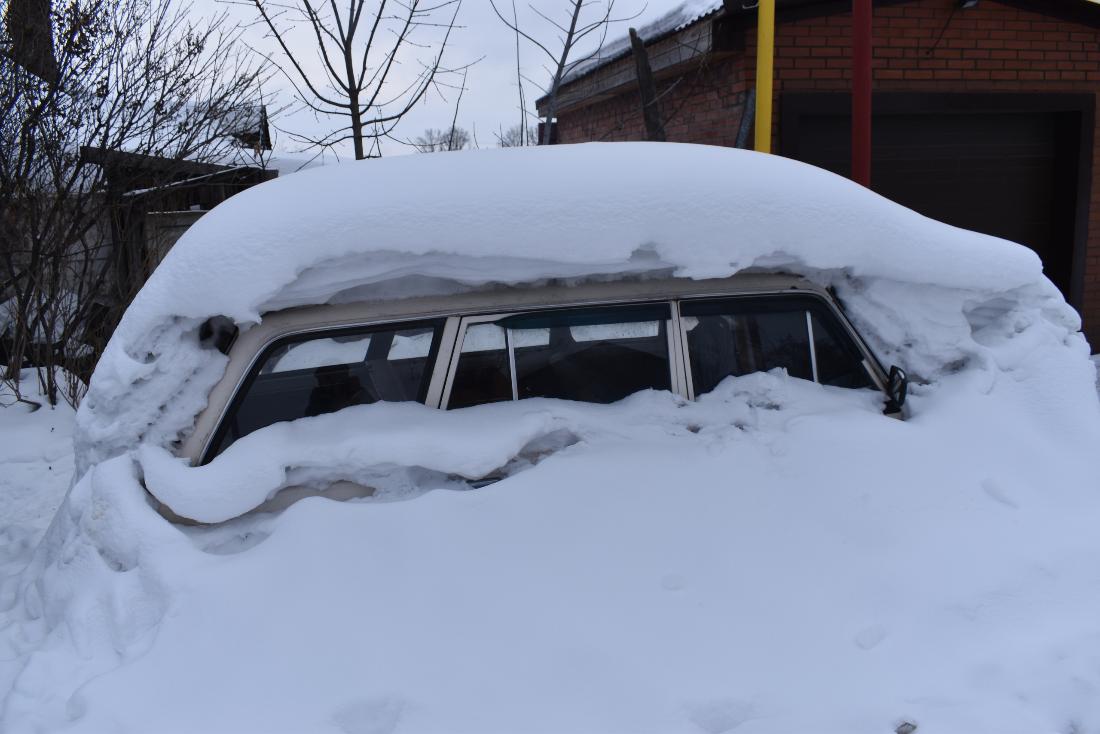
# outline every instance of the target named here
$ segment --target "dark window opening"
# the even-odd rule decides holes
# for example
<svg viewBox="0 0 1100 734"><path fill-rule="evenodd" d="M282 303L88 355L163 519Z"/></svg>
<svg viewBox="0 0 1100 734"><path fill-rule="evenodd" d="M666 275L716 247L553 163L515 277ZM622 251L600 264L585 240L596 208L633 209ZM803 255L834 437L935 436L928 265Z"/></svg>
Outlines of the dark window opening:
<svg viewBox="0 0 1100 734"><path fill-rule="evenodd" d="M400 327L342 329L320 335L293 336L280 341L267 349L231 405L204 462L210 461L241 437L274 423L335 412L350 406L385 401L424 401L442 328L442 322Z"/></svg>
<svg viewBox="0 0 1100 734"><path fill-rule="evenodd" d="M784 368L790 376L843 387L868 387L872 384L859 351L829 310L813 299L804 297L757 297L683 302L681 308L694 391L697 396L711 391L726 377ZM813 348L810 341L812 328Z"/></svg>
<svg viewBox="0 0 1100 734"><path fill-rule="evenodd" d="M822 384L839 387L854 388L865 388L874 386L863 363L863 357L839 324L832 318L827 318L816 312L811 312L818 381Z"/></svg>
<svg viewBox="0 0 1100 734"><path fill-rule="evenodd" d="M599 403L612 403L644 389L671 390L671 377L667 331L671 312L667 303L654 305L563 310L506 317L495 324L478 324L468 327L452 385L449 407L454 408L513 398L545 397Z"/></svg>
<svg viewBox="0 0 1100 734"><path fill-rule="evenodd" d="M506 330L497 324L489 323L471 324L466 330L452 383L449 404L449 408L460 408L481 404L511 400L513 396Z"/></svg>

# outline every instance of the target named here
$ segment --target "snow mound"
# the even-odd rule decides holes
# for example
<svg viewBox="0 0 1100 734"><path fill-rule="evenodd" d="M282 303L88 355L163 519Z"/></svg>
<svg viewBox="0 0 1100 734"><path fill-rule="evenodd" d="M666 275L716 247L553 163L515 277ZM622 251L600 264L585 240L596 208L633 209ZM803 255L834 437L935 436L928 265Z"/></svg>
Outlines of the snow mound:
<svg viewBox="0 0 1100 734"><path fill-rule="evenodd" d="M915 418L905 423L885 417L872 393L823 387L776 372L729 379L695 404L651 391L607 407L546 400L482 406L450 414L415 406L373 405L252 434L208 467L186 468L158 450L99 463L79 482L24 577L0 662L0 728L6 731L137 732L607 732L881 733L909 720L927 732L1088 732L1100 725L1100 641L1093 612L1100 601L1097 471L1098 408L1090 426L1043 424L1015 379L990 384L969 370L943 379L936 391L913 397ZM254 516L209 529L171 527L150 508L138 478L199 496L205 508L244 489L259 495L283 483L282 470L325 448L341 475L361 479L384 463L422 468L382 497L344 503L305 499L278 516ZM354 439L333 445L333 432L350 415L368 424L393 422L398 436L363 457ZM471 491L448 475L508 466L503 482Z"/></svg>
<svg viewBox="0 0 1100 734"><path fill-rule="evenodd" d="M692 732L872 734L912 721L923 732L1082 732L1100 729L1099 569L1100 399L1080 323L1027 248L931 221L833 175L781 158L697 146L614 144L421 156L326 167L257 186L216 208L183 237L133 303L99 366L77 418L78 479L23 573L0 582L0 731L133 732ZM633 277L723 277L748 269L789 271L832 287L883 362L903 364L915 378L906 422L886 418L875 393L824 387L776 372L729 379L697 402L648 391L607 407L536 399L443 413L417 405L375 404L261 429L240 440L206 467L191 467L170 453L224 371L225 357L202 343L200 326L208 316L227 315L246 329L271 310L295 305L452 292L504 284ZM334 481L374 486L375 496L341 503L311 497L276 515L256 514L209 527L172 526L153 510L150 493L191 517L214 522L230 518L290 486L322 487Z"/></svg>
<svg viewBox="0 0 1100 734"><path fill-rule="evenodd" d="M225 315L245 327L269 311L298 305L444 293L505 283L672 274L690 278L725 277L750 268L793 271L837 288L883 360L899 359L918 376L930 380L946 365L959 365L984 353L975 331L1012 332L1018 319L1052 324L1068 340L1076 339L1081 322L1042 273L1039 257L1025 247L935 222L830 173L784 158L731 149L679 144L615 143L466 152L365 161L314 169L264 183L229 199L199 220L178 242L136 298L105 351L78 416L77 472L143 442L168 447L188 429L224 368L224 357L199 343L200 324L210 316Z"/></svg>
<svg viewBox="0 0 1100 734"><path fill-rule="evenodd" d="M63 402L52 408L41 391L37 374L28 368L21 374L21 403L9 387L0 383L0 587L8 575L22 570L35 544L39 540L64 497L72 479L73 467L72 442L74 411Z"/></svg>

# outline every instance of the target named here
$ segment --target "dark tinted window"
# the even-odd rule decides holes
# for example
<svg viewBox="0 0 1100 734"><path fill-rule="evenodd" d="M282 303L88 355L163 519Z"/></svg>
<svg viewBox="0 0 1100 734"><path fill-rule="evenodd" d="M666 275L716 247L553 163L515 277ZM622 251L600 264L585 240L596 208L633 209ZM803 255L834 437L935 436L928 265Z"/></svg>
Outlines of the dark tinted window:
<svg viewBox="0 0 1100 734"><path fill-rule="evenodd" d="M759 308L759 304L746 301L729 300L723 303L684 304L683 312L694 390L697 395L712 391L724 378L784 367L791 376L813 380L806 311L794 304L788 307L781 303L773 303L773 308Z"/></svg>
<svg viewBox="0 0 1100 734"><path fill-rule="evenodd" d="M643 389L671 390L667 327L671 311L666 303L653 306L578 309L517 315L495 323L469 326L457 367L448 408L460 407L512 398L548 397L599 403L611 403ZM515 384L511 378L510 351L514 364Z"/></svg>
<svg viewBox="0 0 1100 734"><path fill-rule="evenodd" d="M841 324L826 306L813 298L790 296L786 297L762 297L684 302L681 307L695 394L700 395L714 389L725 377L784 367L791 376L811 380L816 378L823 384L855 388L872 386L872 382L862 362L863 357ZM814 344L813 353L810 348L811 324Z"/></svg>
<svg viewBox="0 0 1100 734"><path fill-rule="evenodd" d="M818 379L823 384L851 388L863 388L873 386L869 376L863 365L863 357L840 325L826 314L814 312L812 316L814 340Z"/></svg>
<svg viewBox="0 0 1100 734"><path fill-rule="evenodd" d="M465 332L448 403L448 408L457 408L512 399L513 395L505 328L493 323L480 323L468 326Z"/></svg>
<svg viewBox="0 0 1100 734"><path fill-rule="evenodd" d="M431 362L437 349L441 324L422 324L400 328L340 331L322 335L289 338L268 349L234 401L216 437L208 461L241 437L273 423L334 412L349 406L384 401L422 401L426 394Z"/></svg>

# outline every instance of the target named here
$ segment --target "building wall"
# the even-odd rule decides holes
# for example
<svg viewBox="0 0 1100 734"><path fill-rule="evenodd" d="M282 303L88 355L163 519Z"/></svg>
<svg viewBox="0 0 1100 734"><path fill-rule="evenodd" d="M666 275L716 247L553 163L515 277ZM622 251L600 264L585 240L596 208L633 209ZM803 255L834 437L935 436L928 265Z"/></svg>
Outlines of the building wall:
<svg viewBox="0 0 1100 734"><path fill-rule="evenodd" d="M954 11L956 0L918 0L874 8L874 81L875 91L1100 93L1100 32L1094 28L987 0L981 0L975 8ZM755 66L755 26L744 31L745 53L691 73L662 99L662 112L673 119L666 125L669 140L732 145L740 122L745 91L753 85ZM776 103L773 136L779 149L780 99L783 92L848 91L851 83L851 13L788 20L781 16L776 35ZM642 139L643 133L637 93L632 91L616 98L574 111L563 112L559 118L559 140L565 141ZM1083 297L1081 312L1095 352L1100 350L1100 140L1095 140Z"/></svg>
<svg viewBox="0 0 1100 734"><path fill-rule="evenodd" d="M728 57L720 60L703 61L657 83L657 91L668 138L673 141L733 146L736 140L746 92L750 85L745 77L744 66L741 57ZM564 112L558 116L558 140L562 143L600 141L641 140L645 135L638 92L632 91L609 100L586 107L576 113Z"/></svg>

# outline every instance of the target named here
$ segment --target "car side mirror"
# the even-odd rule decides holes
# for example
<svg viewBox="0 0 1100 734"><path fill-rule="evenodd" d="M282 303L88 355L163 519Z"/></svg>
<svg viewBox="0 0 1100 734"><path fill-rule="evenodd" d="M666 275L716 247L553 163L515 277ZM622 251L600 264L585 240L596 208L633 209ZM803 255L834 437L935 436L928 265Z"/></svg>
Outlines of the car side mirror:
<svg viewBox="0 0 1100 734"><path fill-rule="evenodd" d="M224 316L216 316L207 319L200 327L199 336L200 344L205 348L213 348L226 356L239 333L239 328L228 318Z"/></svg>
<svg viewBox="0 0 1100 734"><path fill-rule="evenodd" d="M900 413L902 407L906 402L908 387L908 378L906 372L901 368L894 364L889 371L886 392L888 397L884 413L888 414L895 413Z"/></svg>

